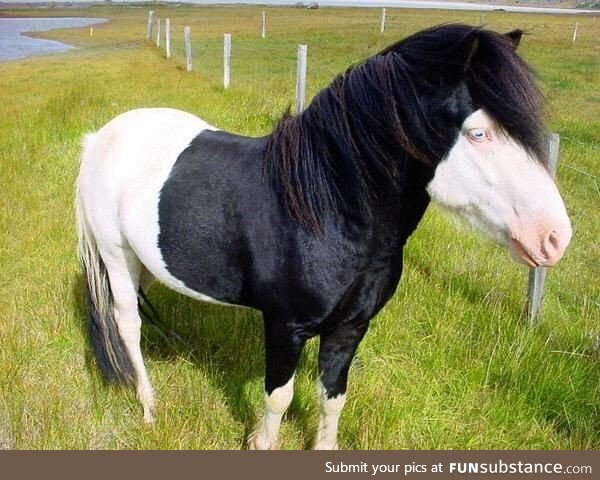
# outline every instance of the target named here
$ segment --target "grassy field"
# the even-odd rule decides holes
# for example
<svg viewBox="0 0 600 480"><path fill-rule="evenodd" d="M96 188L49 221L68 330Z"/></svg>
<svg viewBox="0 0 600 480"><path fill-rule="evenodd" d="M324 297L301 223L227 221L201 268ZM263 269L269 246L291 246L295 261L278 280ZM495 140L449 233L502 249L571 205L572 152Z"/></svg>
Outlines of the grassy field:
<svg viewBox="0 0 600 480"><path fill-rule="evenodd" d="M308 43L308 98L328 83L336 72L421 27L451 21L480 23L480 13L389 10L385 36L378 35L378 9L268 9L268 39L260 39L260 8L155 8L160 18L170 17L175 34L172 60L145 39L146 8L97 7L83 10L0 11L0 15L106 16L111 22L93 28L52 31L42 35L79 46L67 54L3 63L0 68L0 184L0 448L35 449L239 449L262 409L263 339L259 313L198 303L155 285L149 294L171 329L185 339L184 344L165 340L151 327L145 329L143 349L159 400L156 426L145 427L133 392L104 385L95 368L86 339L83 283L75 255L73 194L82 134L97 128L120 112L143 106L169 106L191 111L221 128L249 135L266 134L294 96L296 44ZM541 324L531 329L523 313L528 271L511 261L507 252L448 220L432 207L406 249L405 273L395 296L373 323L351 370L348 403L339 428L341 449L600 449L599 187L600 109L598 82L600 67L600 22L593 18L522 15L495 12L484 17L489 27L503 32L520 26L530 33L522 42L522 53L536 68L549 101L548 125L562 136L558 178L574 226L574 240L565 258L549 275ZM282 427L282 448L309 448L316 426L316 342L309 343L297 376L295 399ZM221 86L222 33L233 34L232 87L225 92ZM184 72L182 29L188 23L192 28L195 72ZM571 41L574 20L580 22L577 43Z"/></svg>

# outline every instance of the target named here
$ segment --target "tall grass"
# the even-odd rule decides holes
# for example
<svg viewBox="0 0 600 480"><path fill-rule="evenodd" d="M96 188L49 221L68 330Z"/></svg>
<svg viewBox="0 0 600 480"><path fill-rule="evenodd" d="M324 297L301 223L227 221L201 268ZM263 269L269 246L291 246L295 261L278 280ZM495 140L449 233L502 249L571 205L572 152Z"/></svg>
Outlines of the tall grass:
<svg viewBox="0 0 600 480"><path fill-rule="evenodd" d="M262 409L263 343L261 317L254 311L201 304L157 286L149 292L170 329L184 339L183 343L145 326L143 349L159 400L157 425L145 427L133 392L102 384L86 341L83 281L76 262L72 200L82 134L97 128L118 113L141 106L169 106L191 111L221 128L251 135L265 134L293 99L296 43L309 44L309 97L330 81L333 75L391 42L425 26L448 21L480 22L480 14L389 10L385 36L378 34L378 11L366 9L268 9L268 39L260 39L260 8L156 8L160 17L171 17L174 33L192 25L195 72L184 72L182 36L173 39L174 59L166 61L163 53L144 40L146 14L145 9L97 7L63 14L110 17L111 22L96 27L93 39L86 28L43 33L81 48L68 54L3 63L0 75L3 113L0 117L0 212L0 448L239 449ZM578 42L571 44L573 18L497 13L485 15L489 27L501 31L521 27L531 33L522 43L522 53L535 67L549 99L549 123L562 138L558 177L576 233L566 258L549 275L541 325L530 329L523 314L526 273L501 250L430 209L405 251L405 271L396 295L374 321L351 369L348 405L341 420L341 448L395 449L498 448L588 449L600 447L598 247L598 162L600 115L597 87L599 25L590 18L579 18ZM316 426L316 341L310 342L302 359L296 383L296 397L282 427L283 448L309 447ZM222 33L233 33L232 87L225 92L221 86ZM18 15L37 14L23 9Z"/></svg>

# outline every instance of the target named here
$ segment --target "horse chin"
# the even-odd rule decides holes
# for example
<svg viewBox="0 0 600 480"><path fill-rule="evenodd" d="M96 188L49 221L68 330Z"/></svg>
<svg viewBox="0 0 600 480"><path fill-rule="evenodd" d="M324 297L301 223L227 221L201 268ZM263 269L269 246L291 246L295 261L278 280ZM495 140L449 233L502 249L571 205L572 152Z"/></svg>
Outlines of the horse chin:
<svg viewBox="0 0 600 480"><path fill-rule="evenodd" d="M514 260L527 266L533 268L546 264L537 257L526 245L515 238L511 232L511 228L501 228L489 218L483 216L468 214L465 215L463 211L452 216L464 225L480 233L483 237L492 242L503 247L508 248L511 255Z"/></svg>
<svg viewBox="0 0 600 480"><path fill-rule="evenodd" d="M508 244L510 252L512 256L515 260L528 266L534 268L540 266L540 264L522 243L513 238L511 238Z"/></svg>

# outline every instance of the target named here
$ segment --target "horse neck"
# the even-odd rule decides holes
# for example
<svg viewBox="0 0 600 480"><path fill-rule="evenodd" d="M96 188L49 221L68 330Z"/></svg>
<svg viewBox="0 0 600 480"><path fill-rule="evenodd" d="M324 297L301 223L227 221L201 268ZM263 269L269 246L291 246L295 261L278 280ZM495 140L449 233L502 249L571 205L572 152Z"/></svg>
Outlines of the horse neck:
<svg viewBox="0 0 600 480"><path fill-rule="evenodd" d="M413 183L412 176L416 176L418 180L425 175L420 171L431 169L414 156L411 151L412 142L396 130L383 105L357 105L353 98L352 85L348 83L349 75L338 77L331 86L318 94L304 112L296 116L285 116L279 123L267 141L265 170L286 198L289 210L305 224L317 229L324 214L331 212L338 214L350 213L370 217L385 203L407 201L402 199L405 185ZM368 91L362 101L368 102ZM425 185L419 185L419 189L424 191ZM413 186L406 191L413 192Z"/></svg>

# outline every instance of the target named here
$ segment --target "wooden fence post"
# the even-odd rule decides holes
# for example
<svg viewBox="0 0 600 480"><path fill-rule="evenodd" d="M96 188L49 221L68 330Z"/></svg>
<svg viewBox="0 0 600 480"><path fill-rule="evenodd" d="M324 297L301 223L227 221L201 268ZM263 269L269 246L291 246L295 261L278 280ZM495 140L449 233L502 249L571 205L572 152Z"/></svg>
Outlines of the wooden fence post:
<svg viewBox="0 0 600 480"><path fill-rule="evenodd" d="M263 11L261 17L261 36L263 39L266 38L266 12Z"/></svg>
<svg viewBox="0 0 600 480"><path fill-rule="evenodd" d="M304 109L305 99L307 65L307 45L298 45L297 52L297 67L296 90L296 111L299 115Z"/></svg>
<svg viewBox="0 0 600 480"><path fill-rule="evenodd" d="M160 47L161 26L161 23L160 18L157 18L156 23L157 28L156 37L156 46L159 47Z"/></svg>
<svg viewBox="0 0 600 480"><path fill-rule="evenodd" d="M149 13L147 27L146 39L149 40L151 39L153 25L154 19L154 11L149 11Z"/></svg>
<svg viewBox="0 0 600 480"><path fill-rule="evenodd" d="M382 8L381 14L380 33L383 34L385 29L386 12L386 8Z"/></svg>
<svg viewBox="0 0 600 480"><path fill-rule="evenodd" d="M191 28L187 25L184 29L185 48L186 58L186 69L189 73L192 69L192 62L191 39Z"/></svg>
<svg viewBox="0 0 600 480"><path fill-rule="evenodd" d="M547 267L530 268L529 275L527 308L530 325L534 326L538 323L543 299L543 292L547 271ZM549 169L553 176L556 176L556 171L558 159L560 138L558 134L551 134L548 140L548 151Z"/></svg>
<svg viewBox="0 0 600 480"><path fill-rule="evenodd" d="M170 39L171 33L170 22L170 18L165 19L165 41L166 57L168 60L171 56Z"/></svg>
<svg viewBox="0 0 600 480"><path fill-rule="evenodd" d="M224 59L224 65L223 84L225 89L229 88L230 82L230 70L231 48L231 33L224 33L224 49L223 53Z"/></svg>

